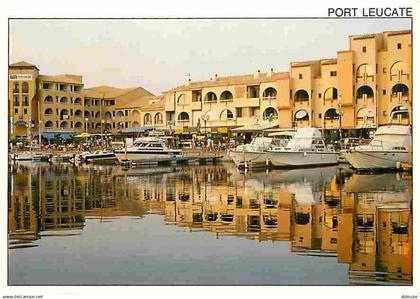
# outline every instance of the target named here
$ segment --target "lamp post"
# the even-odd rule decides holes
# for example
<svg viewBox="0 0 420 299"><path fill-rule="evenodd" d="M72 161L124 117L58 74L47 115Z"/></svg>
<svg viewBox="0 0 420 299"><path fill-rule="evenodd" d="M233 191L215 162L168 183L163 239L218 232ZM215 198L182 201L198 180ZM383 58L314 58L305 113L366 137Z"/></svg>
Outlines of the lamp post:
<svg viewBox="0 0 420 299"><path fill-rule="evenodd" d="M85 119L85 133L87 133L88 127L88 120L90 119L86 118Z"/></svg>
<svg viewBox="0 0 420 299"><path fill-rule="evenodd" d="M105 122L106 121L102 119L101 122L101 146L103 143L103 126Z"/></svg>
<svg viewBox="0 0 420 299"><path fill-rule="evenodd" d="M204 122L205 136L205 140L207 140L207 122L210 118L211 117L207 114L203 115L201 118Z"/></svg>

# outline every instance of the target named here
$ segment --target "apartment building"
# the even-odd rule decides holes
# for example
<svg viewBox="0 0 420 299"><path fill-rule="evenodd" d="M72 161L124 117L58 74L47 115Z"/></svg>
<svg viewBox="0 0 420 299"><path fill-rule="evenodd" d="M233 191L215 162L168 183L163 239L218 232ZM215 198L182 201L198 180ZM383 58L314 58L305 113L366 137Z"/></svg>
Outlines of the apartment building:
<svg viewBox="0 0 420 299"><path fill-rule="evenodd" d="M261 125L283 128L311 126L326 130L342 130L352 133L365 133L372 132L380 125L391 122L411 124L411 30L353 36L349 36L349 50L338 51L336 58L309 61L291 62L287 72L258 71L253 74L223 77L216 74L208 81L193 82L189 80L183 85L164 92L166 120L185 130L189 128L203 128L210 130L214 128L223 128L227 130L248 124L252 118Z"/></svg>

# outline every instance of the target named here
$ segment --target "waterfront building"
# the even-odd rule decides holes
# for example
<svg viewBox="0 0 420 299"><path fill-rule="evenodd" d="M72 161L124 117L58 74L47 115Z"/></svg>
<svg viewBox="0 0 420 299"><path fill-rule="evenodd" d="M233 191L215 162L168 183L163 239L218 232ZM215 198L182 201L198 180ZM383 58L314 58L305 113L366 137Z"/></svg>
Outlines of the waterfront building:
<svg viewBox="0 0 420 299"><path fill-rule="evenodd" d="M214 75L208 81L193 81L189 78L185 84L163 92L161 96L156 96L141 87L123 88L104 86L85 88L81 76L68 74L51 76L40 75L36 66L24 61L9 65L9 101L10 135L14 137L31 137L39 131L44 135L60 132L64 134L74 134L84 131L92 133L140 133L154 127L177 134L186 133L193 134L243 132L241 128L257 126L260 130L270 128L287 129L310 126L318 128L337 139L340 131L344 134L368 137L380 125L388 123L412 124L412 34L410 30L349 36L349 49L337 52L336 58L291 62L288 69L277 73L272 69L266 72L258 70L252 74L229 76Z"/></svg>
<svg viewBox="0 0 420 299"><path fill-rule="evenodd" d="M381 125L389 122L411 124L412 82L411 59L412 55L410 30L352 36L349 37L350 50L338 51L336 58L309 61L291 62L287 72L263 72L259 70L253 74L226 77L215 74L210 80L196 82L189 80L183 85L164 92L166 119L174 124L179 131L218 132L225 132L233 128L247 125L253 120L266 127L278 127L284 129L310 126L337 133L341 129L350 134L367 135Z"/></svg>

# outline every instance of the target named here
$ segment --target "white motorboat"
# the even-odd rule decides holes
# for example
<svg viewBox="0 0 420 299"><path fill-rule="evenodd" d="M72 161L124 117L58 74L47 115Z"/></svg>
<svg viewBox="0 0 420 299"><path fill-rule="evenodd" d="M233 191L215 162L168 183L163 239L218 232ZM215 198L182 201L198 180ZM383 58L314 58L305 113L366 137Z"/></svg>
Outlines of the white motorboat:
<svg viewBox="0 0 420 299"><path fill-rule="evenodd" d="M134 162L143 162L148 160L177 157L182 155L182 149L172 149L168 148L164 139L156 137L142 137L144 138L139 138L134 141L132 146L125 148L127 149L116 150L115 154L119 162L123 163L127 161Z"/></svg>
<svg viewBox="0 0 420 299"><path fill-rule="evenodd" d="M230 157L233 161L237 167L243 167L247 168L249 166L262 166L266 165L267 155L267 151L271 148L275 146L273 138L263 137L255 137L250 144L239 145L233 150L229 152Z"/></svg>
<svg viewBox="0 0 420 299"><path fill-rule="evenodd" d="M412 144L411 128L407 125L400 125L392 124L379 127L370 143L367 145L361 145L348 150L344 154L345 159L350 163L352 167L358 170L368 170L391 169L399 168L403 164L409 162L410 152Z"/></svg>
<svg viewBox="0 0 420 299"><path fill-rule="evenodd" d="M326 146L319 130L315 128L299 128L292 139L288 142L287 146L274 148L268 151L268 159L274 166L285 167L298 167L332 165L338 163L338 152L330 145Z"/></svg>
<svg viewBox="0 0 420 299"><path fill-rule="evenodd" d="M48 153L36 152L32 154L32 160L35 161L48 161L53 155L54 154Z"/></svg>
<svg viewBox="0 0 420 299"><path fill-rule="evenodd" d="M31 152L16 152L18 153L11 154L11 159L15 161L28 161L33 159L33 153Z"/></svg>
<svg viewBox="0 0 420 299"><path fill-rule="evenodd" d="M116 160L116 156L114 152L109 150L101 150L91 153L85 154L82 156L85 161L89 163L102 162L109 161L111 162Z"/></svg>

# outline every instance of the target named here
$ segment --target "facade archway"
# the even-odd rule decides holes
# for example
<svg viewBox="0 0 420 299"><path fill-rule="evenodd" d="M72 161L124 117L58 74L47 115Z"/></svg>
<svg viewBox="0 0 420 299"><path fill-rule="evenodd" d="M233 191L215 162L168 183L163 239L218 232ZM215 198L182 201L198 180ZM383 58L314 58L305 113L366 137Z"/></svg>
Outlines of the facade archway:
<svg viewBox="0 0 420 299"><path fill-rule="evenodd" d="M220 119L223 120L230 120L234 119L234 116L231 110L227 109L223 109L220 114Z"/></svg>
<svg viewBox="0 0 420 299"><path fill-rule="evenodd" d="M400 92L402 96L408 96L409 92L409 88L404 84L399 83L399 84L394 85L392 88L392 94L393 96L397 96Z"/></svg>
<svg viewBox="0 0 420 299"><path fill-rule="evenodd" d="M163 117L162 113L159 112L155 114L154 119L154 123L157 124L163 124Z"/></svg>
<svg viewBox="0 0 420 299"><path fill-rule="evenodd" d="M150 113L146 113L144 116L144 125L152 125L152 115Z"/></svg>
<svg viewBox="0 0 420 299"><path fill-rule="evenodd" d="M296 91L294 96L294 100L297 101L307 101L309 100L309 96L308 92L304 91L306 90L301 89L301 90Z"/></svg>
<svg viewBox="0 0 420 299"><path fill-rule="evenodd" d="M272 87L269 87L265 89L263 93L263 98L268 99L275 99L277 95L277 91L276 89Z"/></svg>
<svg viewBox="0 0 420 299"><path fill-rule="evenodd" d="M140 127L140 126L139 122L135 121L133 122L132 123L132 128L136 128Z"/></svg>
<svg viewBox="0 0 420 299"><path fill-rule="evenodd" d="M44 102L44 103L48 104L52 104L54 101L52 96L49 95L45 97Z"/></svg>
<svg viewBox="0 0 420 299"><path fill-rule="evenodd" d="M54 126L52 121L46 121L44 125L45 128L48 129L53 128L53 126Z"/></svg>
<svg viewBox="0 0 420 299"><path fill-rule="evenodd" d="M76 110L74 114L76 117L82 117L83 116L83 112L80 110Z"/></svg>
<svg viewBox="0 0 420 299"><path fill-rule="evenodd" d="M217 97L215 93L213 92L208 92L205 96L205 102L217 102Z"/></svg>
<svg viewBox="0 0 420 299"><path fill-rule="evenodd" d="M132 117L136 118L140 118L140 112L137 110L133 110L132 113Z"/></svg>
<svg viewBox="0 0 420 299"><path fill-rule="evenodd" d="M181 112L178 116L178 121L189 121L189 114L186 112Z"/></svg>
<svg viewBox="0 0 420 299"><path fill-rule="evenodd" d="M44 113L46 115L52 115L53 114L53 110L51 108L47 108Z"/></svg>
<svg viewBox="0 0 420 299"><path fill-rule="evenodd" d="M220 101L228 101L233 100L233 95L230 91L226 90L222 92L220 96Z"/></svg>
<svg viewBox="0 0 420 299"><path fill-rule="evenodd" d="M61 129L65 129L69 128L69 125L67 121L63 121L62 123L61 121L60 128Z"/></svg>
<svg viewBox="0 0 420 299"><path fill-rule="evenodd" d="M324 100L329 101L335 100L338 99L338 90L336 88L332 87L329 87L324 93Z"/></svg>
<svg viewBox="0 0 420 299"><path fill-rule="evenodd" d="M269 107L265 109L263 113L263 119L271 121L271 120L279 118L278 117L278 113L276 109L272 107Z"/></svg>
<svg viewBox="0 0 420 299"><path fill-rule="evenodd" d="M61 97L60 102L60 103L64 104L68 104L69 102L68 98L66 97Z"/></svg>

